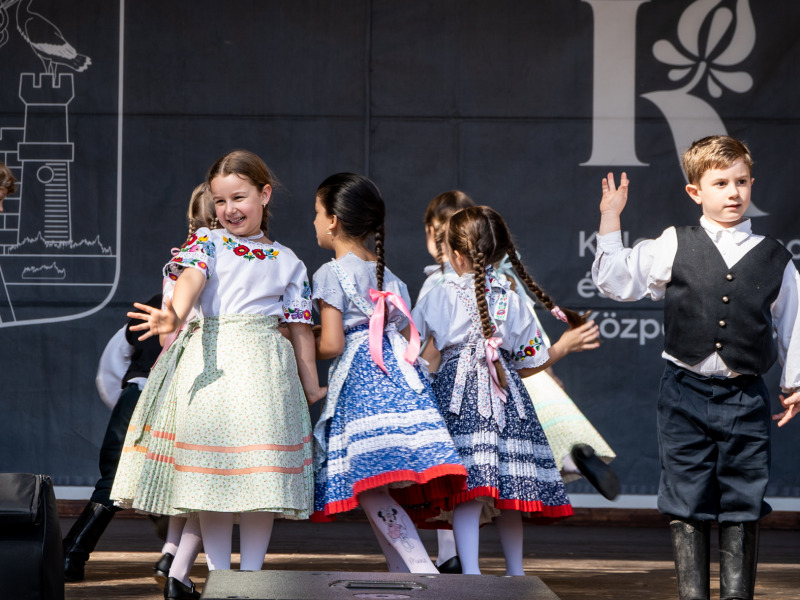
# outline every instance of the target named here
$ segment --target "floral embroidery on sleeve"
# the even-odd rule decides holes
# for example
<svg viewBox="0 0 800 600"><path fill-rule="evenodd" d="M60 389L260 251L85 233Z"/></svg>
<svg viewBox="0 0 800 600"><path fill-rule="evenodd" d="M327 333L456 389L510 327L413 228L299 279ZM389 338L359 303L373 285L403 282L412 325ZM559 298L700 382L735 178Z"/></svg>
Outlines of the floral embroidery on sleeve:
<svg viewBox="0 0 800 600"><path fill-rule="evenodd" d="M515 361L524 361L535 356L537 352L541 350L543 344L542 339L537 331L537 334L534 339L529 340L527 344L522 343L514 353L513 357Z"/></svg>
<svg viewBox="0 0 800 600"><path fill-rule="evenodd" d="M300 299L288 302L284 301L283 306L284 318L286 322L299 322L308 324L312 324L311 301L312 291L308 281L303 280Z"/></svg>
<svg viewBox="0 0 800 600"><path fill-rule="evenodd" d="M183 268L188 267L196 268L202 271L207 279L210 275L208 263L208 259L213 259L215 255L215 246L209 239L208 235L200 235L194 234L180 249L178 252L164 268L164 275L172 280L176 280Z"/></svg>
<svg viewBox="0 0 800 600"><path fill-rule="evenodd" d="M240 256L248 260L258 259L259 260L275 260L277 257L280 251L273 248L267 248L262 250L261 248L251 249L249 247L223 235L223 241L224 247L232 251L238 256Z"/></svg>

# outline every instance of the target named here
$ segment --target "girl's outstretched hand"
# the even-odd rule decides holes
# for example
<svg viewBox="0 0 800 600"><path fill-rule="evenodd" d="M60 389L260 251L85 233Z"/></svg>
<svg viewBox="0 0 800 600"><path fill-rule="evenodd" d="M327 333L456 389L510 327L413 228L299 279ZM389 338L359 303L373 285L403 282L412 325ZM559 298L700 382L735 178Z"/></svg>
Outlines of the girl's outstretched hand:
<svg viewBox="0 0 800 600"><path fill-rule="evenodd" d="M625 172L621 174L619 187L615 186L615 181L613 173L609 172L606 178L602 178L602 196L600 206L601 215L619 216L625 207L627 200L629 181Z"/></svg>
<svg viewBox="0 0 800 600"><path fill-rule="evenodd" d="M778 421L777 426L781 427L790 421L800 410L800 392L795 392L787 397L783 395L779 395L779 397L781 404L785 410L772 416L772 419Z"/></svg>
<svg viewBox="0 0 800 600"><path fill-rule="evenodd" d="M565 354L598 348L600 344L599 339L599 329L597 325L594 321L588 321L582 325L571 329L569 329L563 333L559 340L565 351Z"/></svg>
<svg viewBox="0 0 800 600"><path fill-rule="evenodd" d="M144 331L145 333L137 338L141 341L153 336L171 333L177 330L180 325L180 321L172 306L172 299L166 298L164 302L164 308L160 309L136 302L134 303L134 307L144 312L128 312L127 317L141 320L145 322L130 327L130 331Z"/></svg>

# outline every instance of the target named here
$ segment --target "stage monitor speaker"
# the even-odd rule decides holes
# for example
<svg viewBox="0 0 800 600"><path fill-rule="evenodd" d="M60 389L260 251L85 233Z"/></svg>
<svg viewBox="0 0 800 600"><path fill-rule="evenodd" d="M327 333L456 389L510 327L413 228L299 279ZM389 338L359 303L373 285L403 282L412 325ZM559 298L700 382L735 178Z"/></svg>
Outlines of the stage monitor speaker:
<svg viewBox="0 0 800 600"><path fill-rule="evenodd" d="M498 598L536 600L559 600L557 596L537 576L515 577L476 575L437 575L351 572L265 571L244 571L216 570L210 572L202 594L202 600L230 600L237 599L260 600L439 600L451 599L466 600L485 600L489 598Z"/></svg>

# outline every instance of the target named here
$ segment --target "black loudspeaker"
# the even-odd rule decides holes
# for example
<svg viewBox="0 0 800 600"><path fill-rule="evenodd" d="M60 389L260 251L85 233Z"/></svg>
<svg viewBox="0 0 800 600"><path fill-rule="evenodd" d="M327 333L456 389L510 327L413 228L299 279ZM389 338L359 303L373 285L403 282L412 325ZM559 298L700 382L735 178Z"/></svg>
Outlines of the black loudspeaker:
<svg viewBox="0 0 800 600"><path fill-rule="evenodd" d="M280 571L244 571L216 570L210 572L202 596L204 600L250 599L255 600L355 600L370 599L393 600L440 600L451 598L462 600L485 600L489 598L497 598L535 600L559 600L557 596L538 578L533 576L517 577L470 575L437 575L382 573Z"/></svg>
<svg viewBox="0 0 800 600"><path fill-rule="evenodd" d="M56 500L51 479L47 476L21 473L0 473L0 597L16 600L64 600L65 595L62 539L59 524Z"/></svg>

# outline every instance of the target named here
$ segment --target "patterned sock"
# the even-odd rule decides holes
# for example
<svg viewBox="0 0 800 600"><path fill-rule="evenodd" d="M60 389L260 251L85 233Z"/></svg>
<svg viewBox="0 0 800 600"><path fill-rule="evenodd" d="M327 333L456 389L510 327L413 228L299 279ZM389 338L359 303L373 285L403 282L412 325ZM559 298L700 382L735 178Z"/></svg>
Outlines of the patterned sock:
<svg viewBox="0 0 800 600"><path fill-rule="evenodd" d="M200 533L200 525L198 517L195 514L187 518L177 517L170 517L170 528L172 528L173 520L178 521L182 528L180 539L169 573L169 576L179 580L185 585L190 586L189 577L191 569L202 547L202 539Z"/></svg>
<svg viewBox="0 0 800 600"><path fill-rule="evenodd" d="M403 508L383 489L373 490L360 494L358 499L361 506L375 524L377 530L394 549L411 573L439 573L431 561L420 539L417 531L413 523Z"/></svg>
<svg viewBox="0 0 800 600"><path fill-rule="evenodd" d="M455 539L452 529L437 529L438 553L436 564L437 567L453 557L457 555Z"/></svg>
<svg viewBox="0 0 800 600"><path fill-rule="evenodd" d="M240 570L256 571L261 570L270 539L275 515L273 512L248 512L240 514Z"/></svg>
<svg viewBox="0 0 800 600"><path fill-rule="evenodd" d="M199 513L202 538L209 570L224 569L230 569L231 557L232 535L234 513L228 513L203 511Z"/></svg>
<svg viewBox="0 0 800 600"><path fill-rule="evenodd" d="M504 553L507 568L506 573L507 576L524 576L523 561L522 562L523 548L523 529L522 525L521 512L516 510L502 510L500 515L496 520L502 548Z"/></svg>
<svg viewBox="0 0 800 600"><path fill-rule="evenodd" d="M376 536L377 540L386 559L388 571L392 573L408 573L409 569L396 550L386 539L381 531L378 527L367 514L368 520Z"/></svg>
<svg viewBox="0 0 800 600"><path fill-rule="evenodd" d="M479 538L479 521L482 509L482 502L478 500L474 500L459 504L455 507L453 517L453 529L457 548L462 567L462 574L481 574L478 560Z"/></svg>

